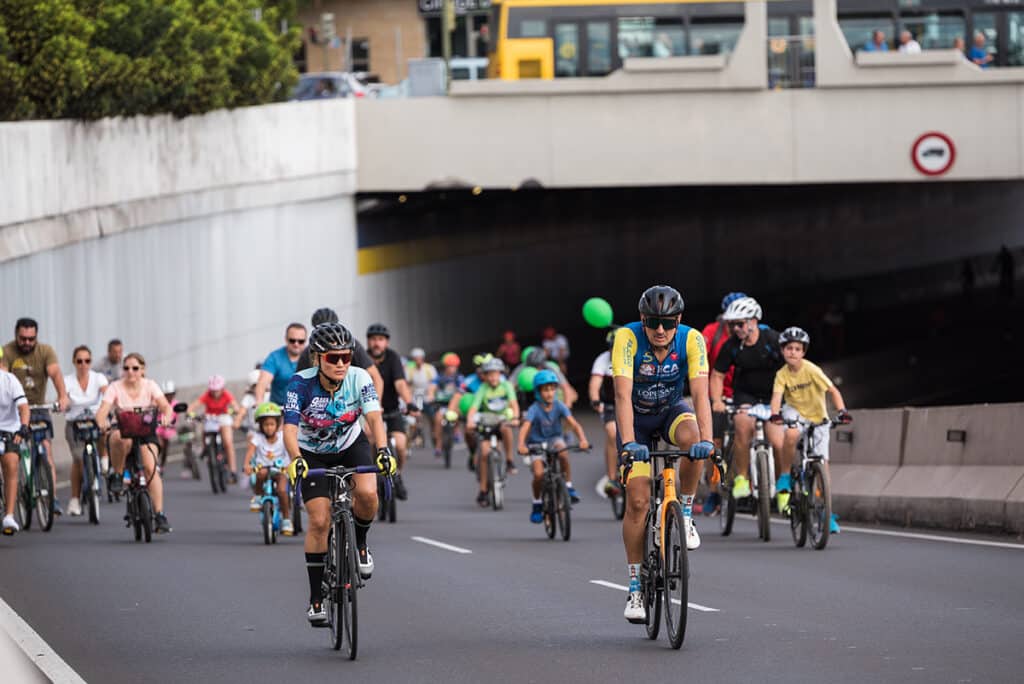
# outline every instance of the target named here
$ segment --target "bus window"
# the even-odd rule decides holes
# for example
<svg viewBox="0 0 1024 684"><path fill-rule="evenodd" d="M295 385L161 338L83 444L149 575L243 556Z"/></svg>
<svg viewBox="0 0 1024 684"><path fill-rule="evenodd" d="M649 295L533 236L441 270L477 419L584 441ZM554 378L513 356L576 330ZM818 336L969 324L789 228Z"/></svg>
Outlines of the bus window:
<svg viewBox="0 0 1024 684"><path fill-rule="evenodd" d="M846 39L851 51L855 52L863 49L872 41L872 35L875 30L881 30L885 37L885 42L891 47L895 37L894 25L891 17L887 15L877 16L856 16L852 17L840 16L838 20L840 28Z"/></svg>
<svg viewBox="0 0 1024 684"><path fill-rule="evenodd" d="M610 21L589 21L586 25L587 49L587 61L586 65L587 75L598 76L612 72L611 29Z"/></svg>
<svg viewBox="0 0 1024 684"><path fill-rule="evenodd" d="M555 77L574 77L579 75L579 32L577 23L556 23L554 29L555 71Z"/></svg>
<svg viewBox="0 0 1024 684"><path fill-rule="evenodd" d="M690 41L689 50L690 55L701 55L730 54L734 49L743 26L743 21L727 21L719 19L707 20L708 21L695 19L691 22L689 34Z"/></svg>
<svg viewBox="0 0 1024 684"><path fill-rule="evenodd" d="M1007 12L1009 32L1008 36L1008 47L1007 64L1010 66L1024 66L1024 13L1020 12Z"/></svg>
<svg viewBox="0 0 1024 684"><path fill-rule="evenodd" d="M656 19L652 17L620 17L618 21L618 48L620 60L630 57L664 57L685 55L685 36L680 19Z"/></svg>
<svg viewBox="0 0 1024 684"><path fill-rule="evenodd" d="M943 14L937 13L920 14L903 12L900 18L903 28L910 31L923 49L953 48L955 38L966 36L966 24L963 15L956 13Z"/></svg>

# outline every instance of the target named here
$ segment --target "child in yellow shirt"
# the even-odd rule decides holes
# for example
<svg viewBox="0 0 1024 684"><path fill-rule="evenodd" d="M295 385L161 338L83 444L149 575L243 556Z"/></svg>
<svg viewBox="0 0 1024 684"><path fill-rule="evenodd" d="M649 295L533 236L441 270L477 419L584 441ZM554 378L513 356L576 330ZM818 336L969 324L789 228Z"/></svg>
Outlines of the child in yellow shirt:
<svg viewBox="0 0 1024 684"><path fill-rule="evenodd" d="M776 373L771 401L772 422L792 421L799 417L813 424L823 423L827 418L826 394L830 396L838 412L836 422L845 424L852 421L852 417L847 413L842 395L820 367L804 358L810 341L809 335L799 327L790 327L783 331L778 339L786 365ZM776 486L778 509L781 513L786 510L791 486L790 470L799 440L805 431L804 427L793 427L785 430L782 439L772 445L776 453L780 455L780 475ZM825 474L829 477L828 465L830 428L826 423L813 428L814 450L825 459ZM839 532L837 516L833 514L829 531L834 534Z"/></svg>

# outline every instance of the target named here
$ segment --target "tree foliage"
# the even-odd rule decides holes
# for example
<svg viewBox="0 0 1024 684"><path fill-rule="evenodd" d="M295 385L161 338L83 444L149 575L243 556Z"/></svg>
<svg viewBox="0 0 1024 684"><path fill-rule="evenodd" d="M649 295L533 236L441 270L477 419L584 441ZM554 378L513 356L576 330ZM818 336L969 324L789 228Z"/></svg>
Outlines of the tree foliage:
<svg viewBox="0 0 1024 684"><path fill-rule="evenodd" d="M0 120L63 118L94 119L111 116L149 115L168 112L181 117L221 108L253 105L286 99L298 76L292 58L299 45L299 29L295 24L296 0L269 1L253 0L0 0Z"/></svg>

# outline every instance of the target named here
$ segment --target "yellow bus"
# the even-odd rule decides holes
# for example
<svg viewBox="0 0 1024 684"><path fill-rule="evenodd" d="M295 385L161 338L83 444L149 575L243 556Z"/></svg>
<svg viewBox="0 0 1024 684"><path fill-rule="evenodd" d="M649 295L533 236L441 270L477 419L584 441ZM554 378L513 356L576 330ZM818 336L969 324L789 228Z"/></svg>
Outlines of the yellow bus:
<svg viewBox="0 0 1024 684"><path fill-rule="evenodd" d="M708 1L697 2L653 0L501 0L492 5L490 28L492 49L489 56L488 77L508 80L571 77L603 76L619 68L626 57L661 57L729 53L734 47L744 24L744 6L742 2Z"/></svg>

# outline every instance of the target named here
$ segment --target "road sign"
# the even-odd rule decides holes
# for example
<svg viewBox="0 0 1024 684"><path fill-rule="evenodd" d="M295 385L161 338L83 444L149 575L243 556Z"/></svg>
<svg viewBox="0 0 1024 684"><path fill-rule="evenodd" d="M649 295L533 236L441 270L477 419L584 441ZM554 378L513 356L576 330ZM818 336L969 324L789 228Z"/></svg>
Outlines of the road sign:
<svg viewBox="0 0 1024 684"><path fill-rule="evenodd" d="M919 136L913 144L911 152L911 159L914 166L921 174L928 176L940 176L949 171L955 161L956 151L953 141L943 133L932 131Z"/></svg>

